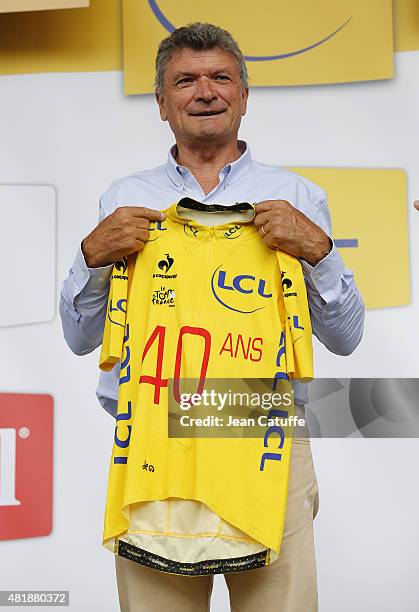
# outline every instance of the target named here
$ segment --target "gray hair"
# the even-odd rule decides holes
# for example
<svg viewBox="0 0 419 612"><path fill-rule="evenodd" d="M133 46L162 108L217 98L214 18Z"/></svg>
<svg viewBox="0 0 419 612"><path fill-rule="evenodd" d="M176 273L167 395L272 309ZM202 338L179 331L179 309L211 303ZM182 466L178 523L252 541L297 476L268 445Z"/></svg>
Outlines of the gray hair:
<svg viewBox="0 0 419 612"><path fill-rule="evenodd" d="M187 48L198 50L209 50L217 47L231 54L235 57L240 77L244 88L248 88L248 74L245 60L241 51L237 43L228 31L212 24L208 23L195 22L179 28L173 31L169 36L162 40L158 48L155 63L156 74L155 81L155 90L160 95L163 93L165 72L167 65L175 51Z"/></svg>

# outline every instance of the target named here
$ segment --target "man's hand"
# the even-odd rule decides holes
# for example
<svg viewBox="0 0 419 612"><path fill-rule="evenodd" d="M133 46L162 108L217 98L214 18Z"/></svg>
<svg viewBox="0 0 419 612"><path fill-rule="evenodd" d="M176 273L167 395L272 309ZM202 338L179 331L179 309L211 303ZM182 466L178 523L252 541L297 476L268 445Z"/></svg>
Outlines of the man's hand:
<svg viewBox="0 0 419 612"><path fill-rule="evenodd" d="M414 201L414 207L417 208L415 209L419 211L419 200L415 200L417 201Z"/></svg>
<svg viewBox="0 0 419 612"><path fill-rule="evenodd" d="M258 228L258 232L267 246L274 250L282 250L293 256L303 259L314 266L329 253L333 246L332 242L323 230L287 201L283 200L267 200L256 204L256 215L254 219L254 224Z"/></svg>
<svg viewBox="0 0 419 612"><path fill-rule="evenodd" d="M167 216L160 211L138 206L125 206L119 207L102 221L96 227L82 242L81 247L87 266L91 268L102 267L113 263L134 252L142 250L149 236L149 221L163 221Z"/></svg>

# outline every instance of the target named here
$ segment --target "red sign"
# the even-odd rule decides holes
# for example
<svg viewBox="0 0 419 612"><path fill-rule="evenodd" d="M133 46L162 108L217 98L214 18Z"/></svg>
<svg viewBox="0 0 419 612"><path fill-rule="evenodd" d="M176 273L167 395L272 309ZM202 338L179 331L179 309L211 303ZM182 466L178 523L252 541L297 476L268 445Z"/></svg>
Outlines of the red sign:
<svg viewBox="0 0 419 612"><path fill-rule="evenodd" d="M0 540L33 537L51 534L52 526L52 487L53 465L53 396L42 394L16 394L0 393Z"/></svg>

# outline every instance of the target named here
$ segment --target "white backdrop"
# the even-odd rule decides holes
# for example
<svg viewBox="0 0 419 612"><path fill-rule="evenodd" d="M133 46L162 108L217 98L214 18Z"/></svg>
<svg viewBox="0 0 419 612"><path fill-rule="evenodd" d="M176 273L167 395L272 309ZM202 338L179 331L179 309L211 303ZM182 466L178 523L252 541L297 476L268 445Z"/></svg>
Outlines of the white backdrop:
<svg viewBox="0 0 419 612"><path fill-rule="evenodd" d="M402 168L407 172L409 193L409 232L412 288L412 302L406 307L368 311L363 342L351 357L337 357L315 342L316 375L332 377L418 377L419 358L419 213L413 210L412 200L419 197L418 151L419 135L419 51L396 54L396 78L392 81L344 85L252 89L240 136L247 141L256 160L287 166L367 167ZM0 392L51 393L55 402L53 531L46 537L0 542L0 589L69 589L72 611L119 611L113 557L101 545L107 476L115 422L101 409L94 394L98 373L98 350L86 357L74 357L63 340L59 312L51 322L0 328ZM74 258L78 243L97 223L98 197L112 181L135 171L163 164L173 140L167 124L161 122L153 96L123 97L121 72L0 76L0 183L55 185L57 192L57 280L54 297L58 301L60 285ZM315 522L319 583L320 612L379 612L416 612L419 608L419 531L417 519L419 496L415 466L419 461L419 440L312 439L312 448L320 492L320 510ZM222 576L216 578L212 604L213 612L228 611L228 596ZM24 232L13 223L16 250ZM35 256L20 273L30 272L37 265ZM7 268L3 269L1 295L7 288ZM1 224L8 224L7 210L1 207ZM392 355L387 348L390 338L393 344Z"/></svg>

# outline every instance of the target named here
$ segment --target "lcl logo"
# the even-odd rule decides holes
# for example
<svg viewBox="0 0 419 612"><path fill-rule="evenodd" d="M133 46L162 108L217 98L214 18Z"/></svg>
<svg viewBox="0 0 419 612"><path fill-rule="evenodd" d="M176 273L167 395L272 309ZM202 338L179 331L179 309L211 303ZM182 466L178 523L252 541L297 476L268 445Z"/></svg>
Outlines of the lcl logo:
<svg viewBox="0 0 419 612"><path fill-rule="evenodd" d="M272 296L267 287L267 281L261 278L257 278L253 275L245 274L230 275L225 271L220 269L223 266L218 266L213 272L211 280L211 287L213 295L218 302L225 307L231 310L245 314L249 314L258 311L265 307L262 303L266 298L271 298ZM230 296L235 293L244 296L252 295L256 297L261 305L253 308L244 310L233 306L229 301ZM262 301L258 298L264 298Z"/></svg>
<svg viewBox="0 0 419 612"><path fill-rule="evenodd" d="M52 485L53 463L53 400L50 395L36 394L0 394L0 540L33 537L50 534L52 527Z"/></svg>

